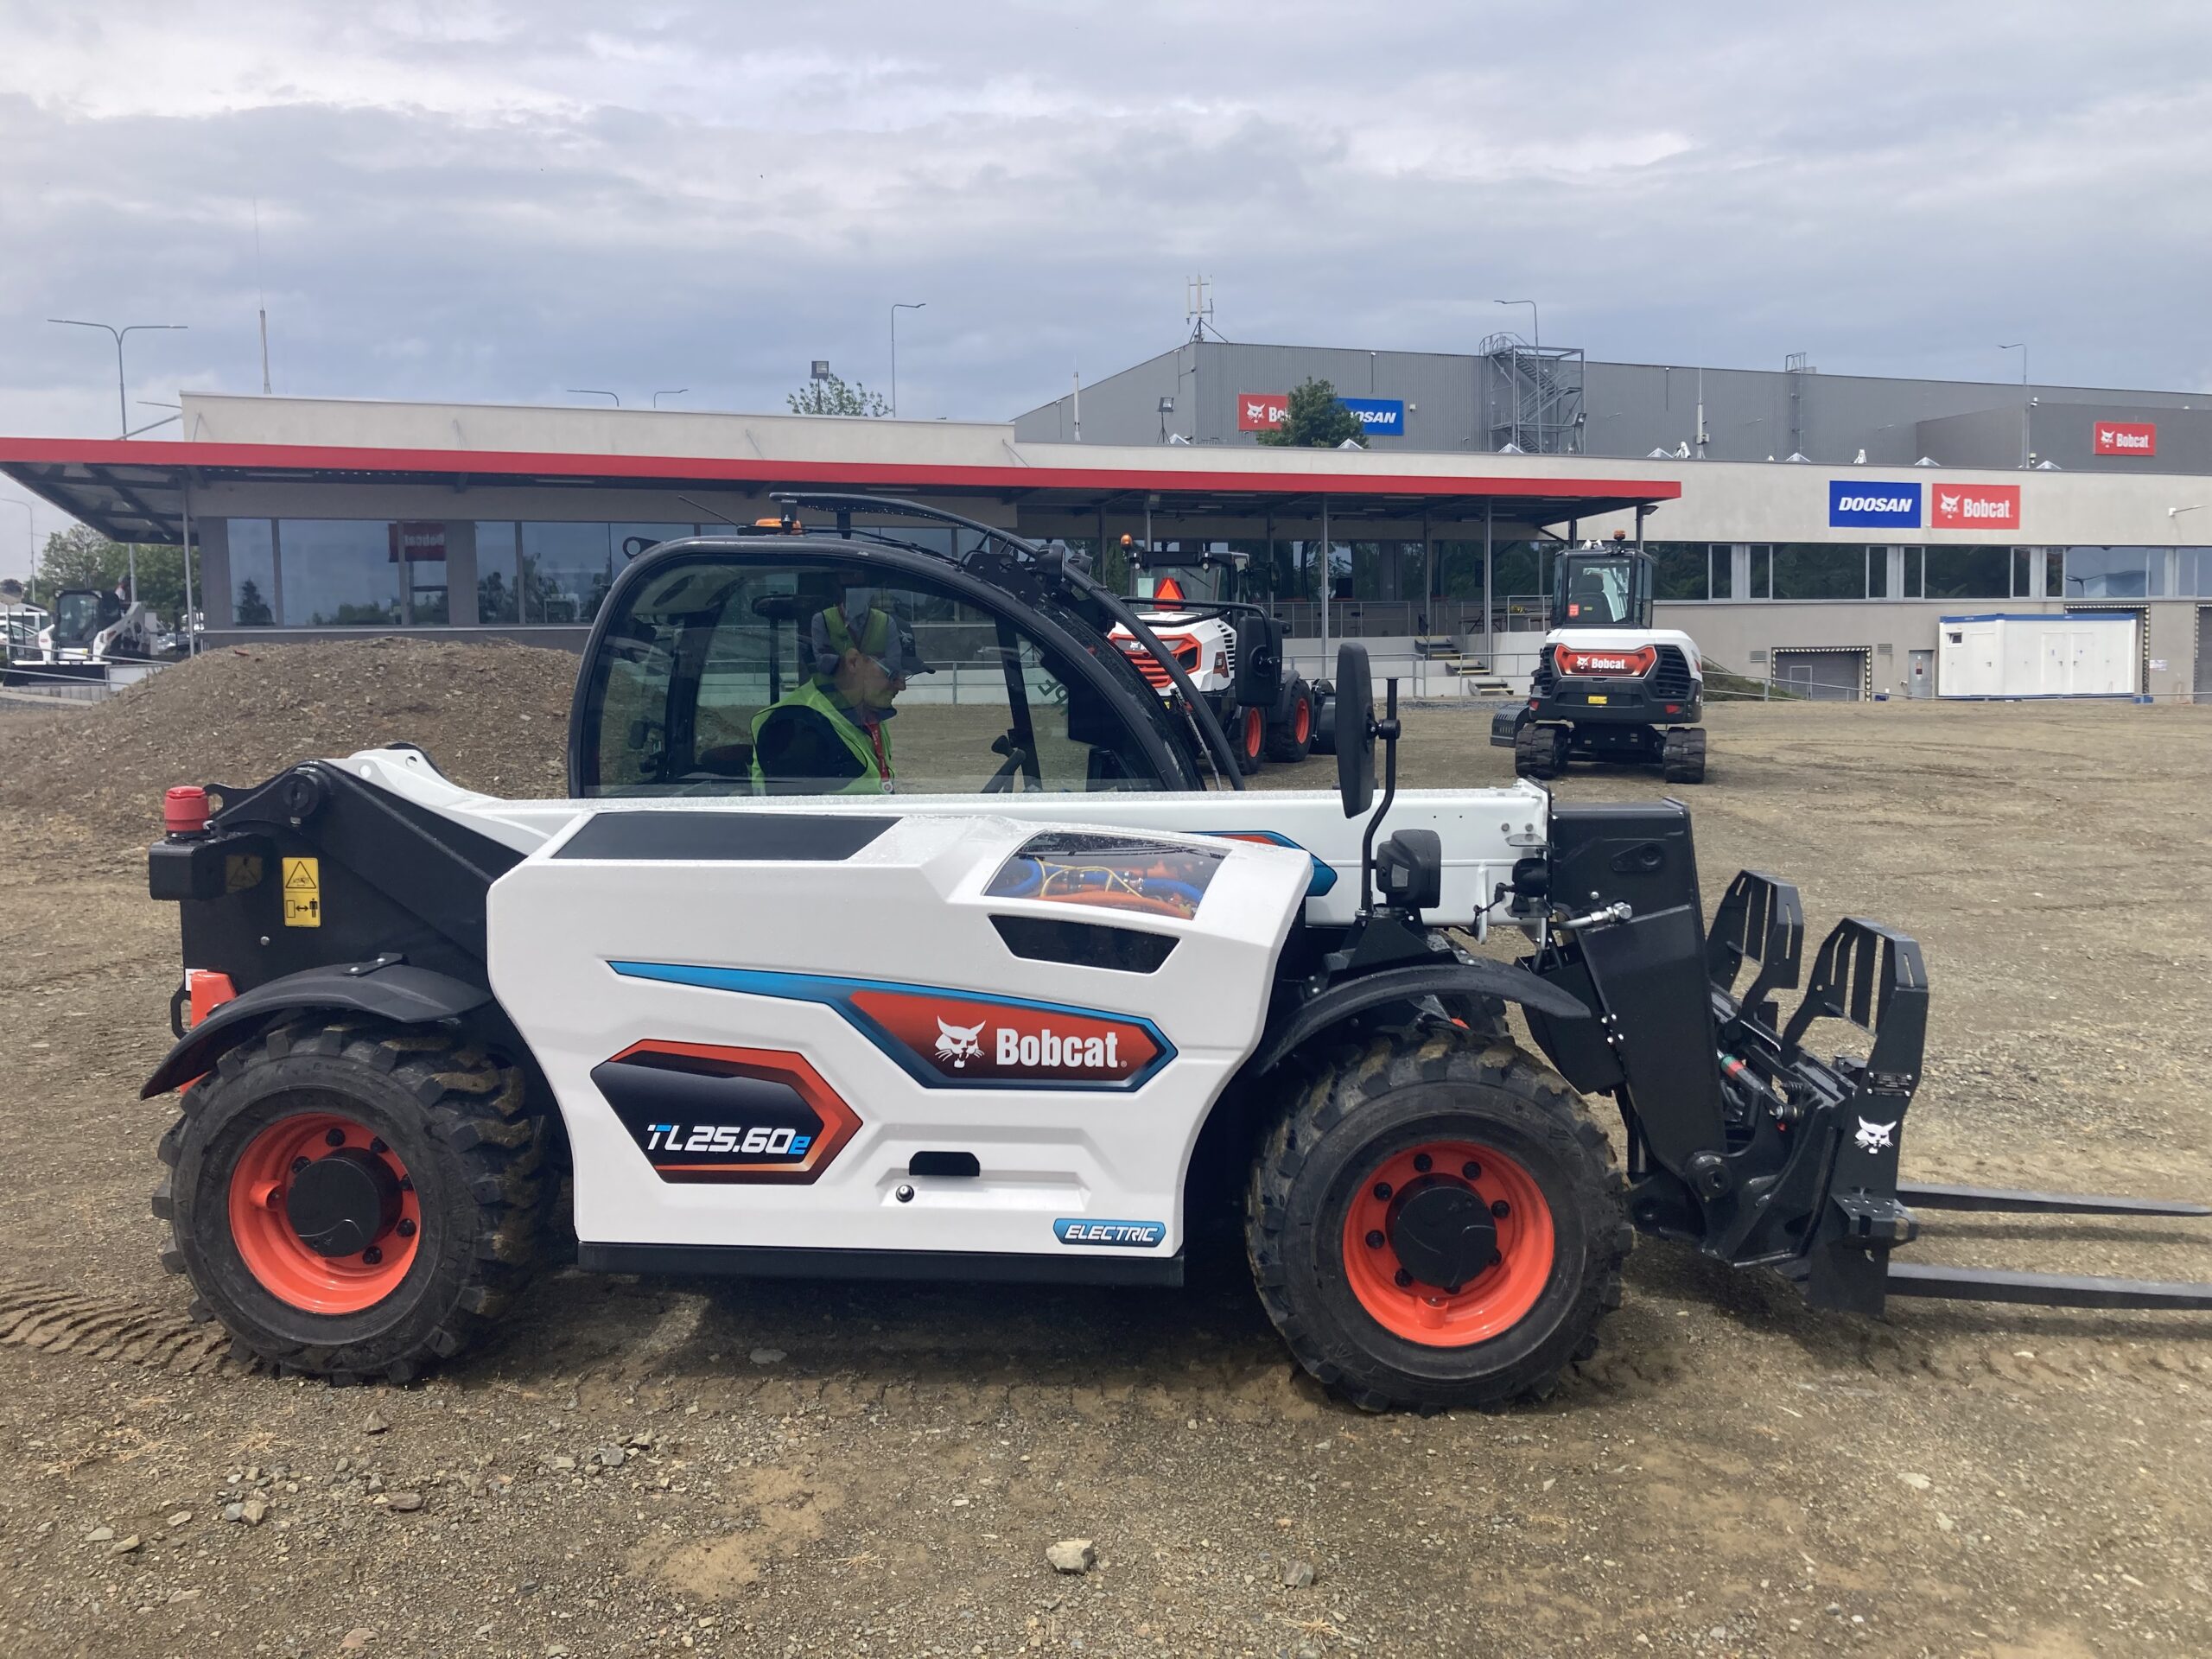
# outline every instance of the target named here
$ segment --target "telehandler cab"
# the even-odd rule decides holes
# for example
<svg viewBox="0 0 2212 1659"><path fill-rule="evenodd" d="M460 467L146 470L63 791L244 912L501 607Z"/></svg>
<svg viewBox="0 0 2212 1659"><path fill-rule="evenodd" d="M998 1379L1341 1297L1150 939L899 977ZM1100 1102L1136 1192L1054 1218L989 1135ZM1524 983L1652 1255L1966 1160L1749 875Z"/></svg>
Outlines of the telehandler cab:
<svg viewBox="0 0 2212 1659"><path fill-rule="evenodd" d="M584 1269L1171 1285L1182 1278L1190 1193L1232 1172L1259 1299L1301 1365L1367 1408L1473 1406L1542 1391L1595 1344L1637 1229L1796 1278L1814 1304L1876 1314L1894 1294L2111 1306L2212 1307L2212 1287L1892 1263L1927 1207L2203 1215L2197 1206L1903 1184L1899 1151L1920 1070L1929 979L1914 942L1872 922L1841 921L1815 951L1802 995L1804 923L1787 883L1745 872L1704 928L1688 815L1679 804L1565 804L1535 787L1400 791L1395 685L1378 717L1362 650L1343 651L1337 791L1246 795L1225 736L1150 626L1072 559L963 519L956 558L855 522L891 513L950 518L869 498L791 498L837 528L684 539L645 550L620 573L594 626L572 710L570 799L508 802L460 788L406 745L297 765L260 785L173 789L150 891L180 906L185 974L171 1010L178 1039L143 1093L182 1092L153 1208L173 1232L164 1259L250 1356L327 1377L408 1379L480 1336L523 1287L563 1168ZM1831 1019L1861 1028L1866 1058L1818 1058L1809 1041ZM1625 1128L1625 1169L1581 1096L1610 1094ZM1177 694L1164 701L1109 635L1138 639ZM1495 925L1528 936L1517 963L1474 953ZM1520 1007L1537 1053L1515 1042L1505 1005Z"/></svg>

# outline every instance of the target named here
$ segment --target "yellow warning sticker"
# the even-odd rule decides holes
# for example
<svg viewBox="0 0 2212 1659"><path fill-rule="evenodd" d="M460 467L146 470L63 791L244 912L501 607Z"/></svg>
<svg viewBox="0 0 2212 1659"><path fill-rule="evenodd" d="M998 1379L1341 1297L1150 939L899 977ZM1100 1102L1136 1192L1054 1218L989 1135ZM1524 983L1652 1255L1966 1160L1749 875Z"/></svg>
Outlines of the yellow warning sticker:
<svg viewBox="0 0 2212 1659"><path fill-rule="evenodd" d="M260 884L264 874L263 860L259 855L230 855L226 857L226 893L235 893L250 890Z"/></svg>
<svg viewBox="0 0 2212 1659"><path fill-rule="evenodd" d="M319 927L321 921L320 895L319 860L310 857L287 857L283 860L284 925L289 927Z"/></svg>

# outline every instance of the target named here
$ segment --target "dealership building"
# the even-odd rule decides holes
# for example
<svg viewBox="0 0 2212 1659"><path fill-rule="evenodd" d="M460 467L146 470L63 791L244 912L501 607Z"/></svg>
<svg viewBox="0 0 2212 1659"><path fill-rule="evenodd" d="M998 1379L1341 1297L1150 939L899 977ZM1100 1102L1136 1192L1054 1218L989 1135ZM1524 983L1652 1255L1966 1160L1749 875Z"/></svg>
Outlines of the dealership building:
<svg viewBox="0 0 2212 1659"><path fill-rule="evenodd" d="M370 630L505 637L575 646L628 550L669 537L753 523L788 490L901 495L1014 531L1097 550L1112 574L1121 538L1244 551L1247 591L1277 609L1302 660L1318 665L1338 639L1365 639L1383 669L1401 659L1432 696L1525 672L1543 616L1549 552L1562 541L1625 533L1656 556L1661 625L1689 632L1709 659L1739 674L1834 696L1935 695L1945 617L2116 612L2133 621L2135 693L2212 702L2212 398L2186 394L1827 376L1799 363L1775 373L1586 362L1579 353L1500 338L1464 356L1191 343L1001 423L184 395L181 437L159 442L0 437L0 472L118 540L194 543L209 640L330 638ZM1325 378L1361 422L1365 447L1298 450L1262 443L1294 386ZM1442 641L1487 676L1434 673Z"/></svg>

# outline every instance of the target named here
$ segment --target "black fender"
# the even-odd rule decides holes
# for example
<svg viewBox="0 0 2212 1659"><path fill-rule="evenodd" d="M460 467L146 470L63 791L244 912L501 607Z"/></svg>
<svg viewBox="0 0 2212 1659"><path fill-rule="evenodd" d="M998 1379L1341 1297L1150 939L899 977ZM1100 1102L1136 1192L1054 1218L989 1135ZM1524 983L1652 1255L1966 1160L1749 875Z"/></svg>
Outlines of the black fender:
<svg viewBox="0 0 2212 1659"><path fill-rule="evenodd" d="M1519 730L1535 716L1526 700L1519 700L1510 709L1500 709L1494 712L1490 738L1491 744L1495 747L1515 747Z"/></svg>
<svg viewBox="0 0 2212 1659"><path fill-rule="evenodd" d="M1243 1074L1255 1077L1272 1069L1310 1039L1365 1010L1385 1004L1456 994L1493 996L1562 1021L1591 1018L1592 1010L1571 994L1519 967L1481 959L1439 962L1382 970L1339 983L1302 1004L1267 1038Z"/></svg>
<svg viewBox="0 0 2212 1659"><path fill-rule="evenodd" d="M251 1039L279 1015L302 1011L369 1014L397 1025L428 1024L473 1013L494 1001L489 989L443 974L400 963L369 963L322 966L275 979L223 1003L178 1041L142 1089L142 1098L154 1098L207 1072L232 1049Z"/></svg>

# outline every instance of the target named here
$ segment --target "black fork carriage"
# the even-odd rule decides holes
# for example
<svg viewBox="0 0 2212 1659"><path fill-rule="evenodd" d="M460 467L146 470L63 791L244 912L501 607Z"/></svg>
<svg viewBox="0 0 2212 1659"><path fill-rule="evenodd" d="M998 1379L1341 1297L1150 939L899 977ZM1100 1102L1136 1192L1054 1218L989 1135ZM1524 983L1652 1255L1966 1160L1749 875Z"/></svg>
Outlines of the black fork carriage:
<svg viewBox="0 0 2212 1659"><path fill-rule="evenodd" d="M2212 1207L2185 1202L1915 1183L1898 1179L1904 1128L1922 1073L1929 982L1919 944L1898 931L1857 918L1840 920L1820 945L1805 981L1803 906L1793 885L1751 870L1737 874L1702 934L1688 812L1672 801L1656 804L1555 804L1550 858L1523 860L1511 885L1515 911L1541 941L1524 965L1575 995L1594 1017L1566 1021L1530 1008L1531 1032L1568 1080L1586 1093L1613 1093L1628 1128L1630 1217L1642 1230L1684 1241L1732 1266L1774 1268L1799 1282L1812 1305L1879 1315L1891 1295L2095 1308L2212 1310L2212 1284L1939 1266L1891 1260L1891 1251L1920 1236L1920 1210L2174 1217L2212 1217ZM1858 1027L1869 1039L1864 1057L1818 1058L1806 1045L1815 1026L1834 1019ZM1804 989L1785 1020L1776 997Z"/></svg>

